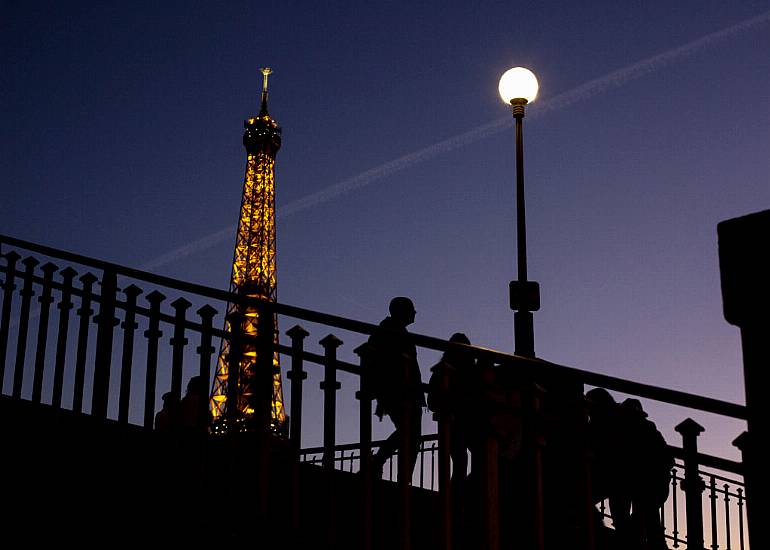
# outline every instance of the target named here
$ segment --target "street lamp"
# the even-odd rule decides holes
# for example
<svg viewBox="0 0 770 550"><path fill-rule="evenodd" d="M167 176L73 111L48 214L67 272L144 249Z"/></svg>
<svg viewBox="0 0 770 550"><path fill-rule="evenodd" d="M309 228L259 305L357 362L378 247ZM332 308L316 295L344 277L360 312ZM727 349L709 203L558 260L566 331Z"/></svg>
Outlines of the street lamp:
<svg viewBox="0 0 770 550"><path fill-rule="evenodd" d="M505 103L511 105L516 127L516 195L517 229L517 256L518 280L510 282L510 307L514 312L514 330L515 354L527 357L535 357L534 346L533 312L540 309L539 283L527 280L526 239L523 164L523 142L522 123L525 113L525 105L535 100L539 88L537 79L531 71L522 67L516 67L504 72L499 83L499 93Z"/></svg>

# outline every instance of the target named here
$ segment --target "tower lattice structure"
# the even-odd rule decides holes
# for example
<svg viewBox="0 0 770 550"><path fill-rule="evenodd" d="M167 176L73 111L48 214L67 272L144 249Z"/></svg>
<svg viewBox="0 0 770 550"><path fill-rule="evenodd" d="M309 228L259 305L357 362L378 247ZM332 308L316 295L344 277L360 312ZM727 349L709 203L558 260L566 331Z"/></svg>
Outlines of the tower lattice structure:
<svg viewBox="0 0 770 550"><path fill-rule="evenodd" d="M243 141L247 156L240 215L234 252L230 291L236 294L275 302L277 298L275 197L275 157L281 145L281 130L276 121L267 113L268 77L272 72L270 68L260 70L263 75L263 88L259 116L245 119ZM229 356L230 344L224 337L221 342L211 400L211 407L215 430L226 430L225 415L231 405L228 401ZM249 338L244 347L238 375L238 418L246 420L254 414L251 397L254 391L250 384L254 379L258 353L253 338ZM273 354L272 427L278 432L286 423L278 351ZM259 313L255 307L229 304L224 329L230 331L230 320L235 312L241 314L243 335L258 337ZM274 328L273 341L278 344L277 318L274 314Z"/></svg>

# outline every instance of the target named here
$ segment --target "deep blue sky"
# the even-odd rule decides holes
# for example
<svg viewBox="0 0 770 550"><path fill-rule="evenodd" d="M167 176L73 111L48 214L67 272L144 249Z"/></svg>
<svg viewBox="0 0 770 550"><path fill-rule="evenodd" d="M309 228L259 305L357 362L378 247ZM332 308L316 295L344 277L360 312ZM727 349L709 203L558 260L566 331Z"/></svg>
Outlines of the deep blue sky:
<svg viewBox="0 0 770 550"><path fill-rule="evenodd" d="M222 288L227 287L243 176L242 119L258 110L261 65L272 66L270 110L285 132L277 167L278 208L392 160L484 124L511 116L497 95L497 78L510 66L525 65L541 80L540 103L592 80L770 11L769 1L595 2L264 2L4 2L0 15L0 232L133 266L146 265L165 253L233 225L233 235L154 271ZM530 276L542 285L542 310L535 315L537 355L559 363L743 403L739 334L722 320L715 227L721 220L770 207L770 22L737 33L631 80L596 92L568 106L525 119L527 202ZM477 345L512 350L512 316L507 304L507 283L515 275L513 131L506 130L424 160L330 200L278 220L279 300L284 302L377 323L384 316L390 296L411 295L419 312L413 331L443 337L462 329ZM710 429L707 450L726 452L741 427L698 416ZM669 440L678 441L671 428L686 413L648 406ZM426 378L432 357L426 355L421 363Z"/></svg>

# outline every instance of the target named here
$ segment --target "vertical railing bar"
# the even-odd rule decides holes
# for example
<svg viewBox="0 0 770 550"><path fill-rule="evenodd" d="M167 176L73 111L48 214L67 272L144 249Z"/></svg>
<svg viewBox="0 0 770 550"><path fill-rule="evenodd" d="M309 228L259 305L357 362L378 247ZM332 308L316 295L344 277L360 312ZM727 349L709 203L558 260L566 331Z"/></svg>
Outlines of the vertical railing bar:
<svg viewBox="0 0 770 550"><path fill-rule="evenodd" d="M718 550L719 547L718 542L717 495L716 494L716 480L712 474L709 478L709 488L711 531L711 550Z"/></svg>
<svg viewBox="0 0 770 550"><path fill-rule="evenodd" d="M21 261L25 266L25 271L23 277L23 287L20 293L22 297L18 330L12 396L17 399L21 399L26 353L31 298L36 294L32 289L34 269L39 262L36 258L30 256Z"/></svg>
<svg viewBox="0 0 770 550"><path fill-rule="evenodd" d="M145 393L143 423L144 430L152 430L154 422L157 373L158 359L158 342L163 333L160 329L160 309L161 303L167 297L155 289L144 298L150 303L150 310L148 318L148 328L143 333L147 340L147 350L145 380Z"/></svg>
<svg viewBox="0 0 770 550"><path fill-rule="evenodd" d="M109 384L111 375L112 353L115 326L119 325L119 320L115 316L116 307L117 277L116 272L109 270L105 270L102 277L101 288L100 310L95 319L98 327L97 332L94 369L91 415L103 419L107 417L109 397Z"/></svg>
<svg viewBox="0 0 770 550"><path fill-rule="evenodd" d="M687 543L688 550L699 550L704 547L703 502L704 483L700 475L698 457L697 438L704 431L703 427L693 420L688 418L676 426L675 430L682 435L684 460L684 482L686 509Z"/></svg>
<svg viewBox="0 0 770 550"><path fill-rule="evenodd" d="M725 524L725 531L726 539L725 550L731 550L731 532L730 511L729 502L730 504L729 490L729 486L726 482L723 487L724 487L724 502Z"/></svg>
<svg viewBox="0 0 770 550"><path fill-rule="evenodd" d="M61 294L60 301L57 307L60 311L58 325L56 354L55 358L52 397L52 407L55 409L60 409L63 390L63 385L70 315L70 311L73 307L72 296L72 281L77 272L70 267L66 267L60 273L62 280Z"/></svg>
<svg viewBox="0 0 770 550"><path fill-rule="evenodd" d="M675 473L672 479L672 517L673 527L672 531L674 542L674 547L677 548L679 547L678 512L678 505L677 490L680 486L679 479Z"/></svg>
<svg viewBox="0 0 770 550"><path fill-rule="evenodd" d="M73 399L72 410L78 413L82 412L83 395L84 389L85 373L91 316L94 312L91 306L93 296L92 289L93 283L97 282L97 277L91 273L87 272L79 278L82 284L80 307L76 312L80 318L79 323L78 335L73 392Z"/></svg>
<svg viewBox="0 0 770 550"><path fill-rule="evenodd" d="M42 390L44 375L49 324L50 306L53 301L51 284L54 272L58 270L57 266L50 262L48 262L41 267L43 274L43 287L38 300L40 307L38 329L36 347L36 353L33 380L32 396L31 400L35 403L40 403L42 398Z"/></svg>
<svg viewBox="0 0 770 550"><path fill-rule="evenodd" d="M6 258L5 277L3 284L3 302L2 313L0 317L0 394L2 394L6 365L6 360L10 326L10 317L13 299L13 292L16 287L15 281L16 273L16 263L22 257L17 253L12 251L2 255Z"/></svg>
<svg viewBox="0 0 770 550"><path fill-rule="evenodd" d="M420 441L418 444L419 446L418 450L420 458L419 482L419 485L422 489L424 480L424 463L425 465L424 457L424 453L425 449L424 445L424 441Z"/></svg>
<svg viewBox="0 0 770 550"><path fill-rule="evenodd" d="M342 344L341 340L331 333L318 342L324 347L324 380L319 384L324 394L323 431L323 467L325 471L325 499L326 535L326 543L329 548L334 548L336 539L335 525L336 517L336 496L334 492L334 464L336 429L336 394L342 385L337 381L337 348Z"/></svg>
<svg viewBox="0 0 770 550"><path fill-rule="evenodd" d="M308 375L304 370L303 360L304 340L309 334L301 325L296 325L285 333L291 338L292 349L291 354L291 368L286 375L291 384L291 402L290 415L291 421L289 438L290 448L293 455L297 456L301 450L303 410L303 385ZM301 497L300 489L300 474L297 460L293 460L291 476L291 502L292 532L296 536L300 527Z"/></svg>
<svg viewBox="0 0 770 550"><path fill-rule="evenodd" d="M436 449L435 445L431 445L430 449L431 463L431 474L430 489L435 491L436 469Z"/></svg>
<svg viewBox="0 0 770 550"><path fill-rule="evenodd" d="M302 423L303 385L308 376L304 369L303 359L304 345L304 340L309 334L304 328L299 325L295 325L285 333L291 338L292 344L292 366L286 376L291 382L291 404L290 415L291 421L290 440L292 450L296 455L301 447L302 427Z"/></svg>
<svg viewBox="0 0 770 550"><path fill-rule="evenodd" d="M361 550L371 550L373 543L373 480L374 474L381 478L382 472L372 472L372 405L371 382L371 349L369 343L365 343L355 349L354 353L359 357L359 363L361 367L361 373L359 377L359 389L355 396L359 401L359 422L360 446L359 471L361 475L361 513L360 517L361 529L360 540Z"/></svg>
<svg viewBox="0 0 770 550"><path fill-rule="evenodd" d="M171 391L176 395L182 395L182 382L183 372L184 350L189 341L185 336L186 311L193 304L183 297L180 297L170 304L175 311L173 334L169 341L172 348L172 362Z"/></svg>
<svg viewBox="0 0 770 550"><path fill-rule="evenodd" d="M743 509L743 490L740 488L737 489L738 507L739 536L740 550L745 550L744 530Z"/></svg>
<svg viewBox="0 0 770 550"><path fill-rule="evenodd" d="M340 389L341 385L336 378L337 367L336 362L336 350L343 342L331 334L324 338L319 342L325 349L324 379L319 386L324 393L323 441L324 447L324 455L326 463L326 469L330 472L333 468L333 458L335 450L336 426L336 392Z"/></svg>
<svg viewBox="0 0 770 550"><path fill-rule="evenodd" d="M199 376L206 384L210 389L211 381L211 359L215 349L212 343L212 333L213 319L218 311L210 305L206 304L200 308L195 312L199 315L201 322L200 337L199 346L195 349L199 356ZM207 399L201 399L199 413L201 418L209 418L209 403Z"/></svg>
<svg viewBox="0 0 770 550"><path fill-rule="evenodd" d="M131 284L122 291L126 297L124 320L120 327L123 329L123 345L122 347L118 421L123 424L128 424L129 409L131 386L134 342L135 332L138 327L136 320L136 303L138 295L144 292L138 286Z"/></svg>

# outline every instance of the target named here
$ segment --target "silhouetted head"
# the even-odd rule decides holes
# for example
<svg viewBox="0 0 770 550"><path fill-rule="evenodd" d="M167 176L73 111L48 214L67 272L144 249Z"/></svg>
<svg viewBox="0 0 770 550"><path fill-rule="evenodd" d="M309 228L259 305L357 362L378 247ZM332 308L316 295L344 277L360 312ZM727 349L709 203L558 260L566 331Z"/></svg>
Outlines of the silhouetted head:
<svg viewBox="0 0 770 550"><path fill-rule="evenodd" d="M450 342L463 344L470 345L471 343L468 337L463 333L457 332L452 335L449 340Z"/></svg>
<svg viewBox="0 0 770 550"><path fill-rule="evenodd" d="M625 412L635 416L638 416L644 418L648 416L644 410L641 403L638 399L634 398L626 398L620 405Z"/></svg>
<svg viewBox="0 0 770 550"><path fill-rule="evenodd" d="M414 322L416 312L412 300L407 297L400 296L392 299L389 305L389 312L391 317L397 322L406 326Z"/></svg>
<svg viewBox="0 0 770 550"><path fill-rule="evenodd" d="M444 359L455 360L460 359L462 360L471 359L467 352L463 350L449 350L443 354ZM470 341L468 337L463 333L457 332L450 337L449 342L470 345Z"/></svg>
<svg viewBox="0 0 770 550"><path fill-rule="evenodd" d="M179 395L175 392L171 391L163 394L162 396L163 404L163 408L170 408L176 405L179 401Z"/></svg>
<svg viewBox="0 0 770 550"><path fill-rule="evenodd" d="M616 401L606 389L602 388L594 388L585 393L585 397L588 404L589 411L589 415L598 413L600 414L610 410L617 405Z"/></svg>
<svg viewBox="0 0 770 550"><path fill-rule="evenodd" d="M206 395L206 384L203 378L199 375L197 376L193 376L189 381L187 387L187 393L189 394Z"/></svg>

